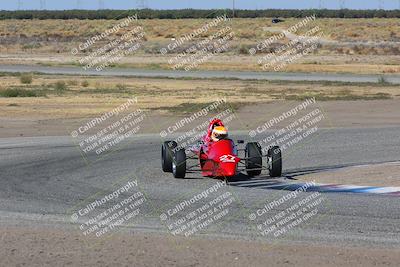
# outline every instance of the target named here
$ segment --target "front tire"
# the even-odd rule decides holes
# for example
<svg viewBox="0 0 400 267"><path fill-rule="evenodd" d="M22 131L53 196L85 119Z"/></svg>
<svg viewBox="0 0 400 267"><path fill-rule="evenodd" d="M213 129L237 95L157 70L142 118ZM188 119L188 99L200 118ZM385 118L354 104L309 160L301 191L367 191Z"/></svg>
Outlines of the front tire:
<svg viewBox="0 0 400 267"><path fill-rule="evenodd" d="M245 163L246 167L246 172L248 176L252 177L260 175L262 170L262 150L260 145L256 142L249 142L251 143L247 143L245 150L245 155L246 159Z"/></svg>
<svg viewBox="0 0 400 267"><path fill-rule="evenodd" d="M186 154L184 149L180 149L174 153L174 155L172 165L172 171L175 178L185 178L186 172Z"/></svg>
<svg viewBox="0 0 400 267"><path fill-rule="evenodd" d="M268 151L267 157L269 162L269 172L271 177L281 177L282 175L282 154L281 149L277 146L271 147Z"/></svg>
<svg viewBox="0 0 400 267"><path fill-rule="evenodd" d="M167 141L163 143L162 147L161 158L162 168L164 172L168 172L171 173L172 171L172 165L174 150L177 146L177 143L174 141Z"/></svg>

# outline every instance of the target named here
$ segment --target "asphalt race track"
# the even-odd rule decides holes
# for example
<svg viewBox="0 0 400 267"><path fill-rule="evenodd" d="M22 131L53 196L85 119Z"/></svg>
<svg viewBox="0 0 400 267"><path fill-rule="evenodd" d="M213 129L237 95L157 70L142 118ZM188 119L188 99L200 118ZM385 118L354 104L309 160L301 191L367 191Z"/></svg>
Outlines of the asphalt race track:
<svg viewBox="0 0 400 267"><path fill-rule="evenodd" d="M123 184L129 180L137 180L141 192L145 193L146 201L134 222L126 226L141 231L168 232L167 225L160 220L160 216L181 201L187 199L217 183L215 179L202 178L197 174L187 174L187 179L174 179L171 174L164 174L160 167L160 150L161 138L157 135L140 135L121 145L118 150L90 161L84 159L70 137L0 138L0 216L2 223L17 221L32 225L39 223L72 223L70 218L82 201L96 194L100 197L118 188L115 184ZM209 236L223 236L242 239L250 239L320 243L330 243L390 247L398 247L400 243L400 220L399 197L371 194L339 193L321 193L324 200L318 207L318 214L308 221L297 226L279 237L264 237L260 235L255 222L249 220L249 215L266 204L290 193L286 190L265 189L261 187L269 183L268 176L264 176L252 187L225 186L220 190L231 193L235 200L229 208L229 214L216 223L202 230L201 233ZM324 129L309 142L300 144L284 154L284 175L296 178L297 173L327 169L350 165L396 161L400 161L400 127L392 128L349 129ZM267 211L268 217L272 217L282 210L283 206ZM297 201L312 194L312 192L301 192ZM238 181L247 182L244 177L239 177ZM290 205L293 199L284 204Z"/></svg>
<svg viewBox="0 0 400 267"><path fill-rule="evenodd" d="M217 78L232 79L255 80L275 80L298 81L321 81L346 82L377 83L381 77L380 75L346 74L322 73L291 73L269 72L250 72L228 71L187 71L165 70L151 70L141 69L119 68L112 68L101 71L91 70L85 70L79 67L56 67L38 66L34 65L30 66L26 65L0 65L0 72L35 72L47 74L83 75L112 76L141 77L185 78L195 78L208 79ZM400 84L400 75L385 75L386 81L395 84Z"/></svg>

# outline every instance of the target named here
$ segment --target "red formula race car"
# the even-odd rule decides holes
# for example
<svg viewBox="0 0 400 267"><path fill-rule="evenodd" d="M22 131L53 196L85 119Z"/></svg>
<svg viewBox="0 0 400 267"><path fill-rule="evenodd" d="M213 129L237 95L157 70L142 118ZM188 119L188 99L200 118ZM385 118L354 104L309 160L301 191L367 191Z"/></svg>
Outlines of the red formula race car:
<svg viewBox="0 0 400 267"><path fill-rule="evenodd" d="M201 172L202 176L209 177L221 178L227 181L232 177L244 171L251 177L257 176L261 174L262 170L269 170L270 177L279 177L282 173L282 154L280 148L276 146L268 148L267 154L263 155L261 146L256 142L248 142L243 149L238 148L238 144L244 144L244 141L240 140L235 144L234 140L229 139L226 129L222 121L218 119L215 119L210 122L207 134L196 144L187 149L181 147L174 141L167 141L163 143L161 157L163 172L172 172L175 178L184 178L187 172ZM263 158L266 158L266 167L263 167ZM239 157L239 152L244 153L243 157ZM191 160L194 164L189 164Z"/></svg>

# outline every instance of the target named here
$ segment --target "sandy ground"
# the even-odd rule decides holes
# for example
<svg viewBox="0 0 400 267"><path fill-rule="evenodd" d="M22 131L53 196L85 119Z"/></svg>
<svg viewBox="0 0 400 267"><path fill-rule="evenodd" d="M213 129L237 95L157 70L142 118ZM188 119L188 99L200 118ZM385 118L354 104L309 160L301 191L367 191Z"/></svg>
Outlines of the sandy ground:
<svg viewBox="0 0 400 267"><path fill-rule="evenodd" d="M130 232L114 234L106 239L88 238L69 228L65 229L59 229L42 226L35 228L1 226L0 231L1 242L0 257L0 266L7 266L301 266L397 266L400 261L400 249L377 249L360 247L352 248L327 245L287 244L273 244L245 241L217 239L213 240L198 237L192 238L177 237L170 235L136 233Z"/></svg>

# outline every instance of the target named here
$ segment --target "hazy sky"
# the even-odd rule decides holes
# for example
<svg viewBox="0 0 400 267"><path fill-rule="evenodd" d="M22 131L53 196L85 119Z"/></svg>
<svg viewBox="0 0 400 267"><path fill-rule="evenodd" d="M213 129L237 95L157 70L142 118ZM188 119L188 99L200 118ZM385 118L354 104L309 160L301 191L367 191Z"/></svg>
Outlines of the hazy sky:
<svg viewBox="0 0 400 267"><path fill-rule="evenodd" d="M170 9L193 8L205 9L218 8L232 8L232 0L144 0L58 0L0 0L0 9L4 10L27 9L39 9L44 6L47 9L74 9L78 7L82 9L97 9L101 6L110 9L120 9L137 8L139 2L146 2L147 7L155 9ZM269 0L236 0L236 7L242 9L254 9L277 8L285 9L290 8L318 8L321 1L323 7L332 9L339 8L341 2L344 2L346 8L357 9L376 9L381 6L386 9L400 9L400 0L320 0L279 0L275 1Z"/></svg>

